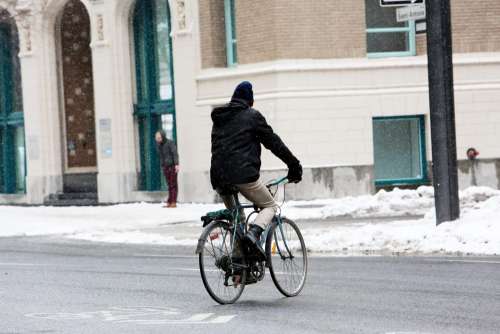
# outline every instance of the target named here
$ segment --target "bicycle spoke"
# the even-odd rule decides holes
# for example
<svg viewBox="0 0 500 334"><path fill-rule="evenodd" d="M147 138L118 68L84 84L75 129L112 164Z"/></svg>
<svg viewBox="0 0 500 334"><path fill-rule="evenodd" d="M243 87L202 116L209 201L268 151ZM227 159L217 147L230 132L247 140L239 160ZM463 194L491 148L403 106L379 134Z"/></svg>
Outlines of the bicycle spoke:
<svg viewBox="0 0 500 334"><path fill-rule="evenodd" d="M231 303L235 301L242 293L244 286L244 281L236 287L234 285L234 277L232 273L235 270L232 262L233 246L233 235L231 231L222 224L214 224L212 229L205 232L205 244L200 255L200 268L202 271L202 278L206 288L210 295L218 302L222 304Z"/></svg>
<svg viewBox="0 0 500 334"><path fill-rule="evenodd" d="M273 242L272 247L278 250L271 253L271 274L274 281L280 291L287 296L293 296L300 292L304 284L307 267L305 256L305 248L299 236L298 231L295 226L288 220L284 219L281 224L274 227L272 238Z"/></svg>

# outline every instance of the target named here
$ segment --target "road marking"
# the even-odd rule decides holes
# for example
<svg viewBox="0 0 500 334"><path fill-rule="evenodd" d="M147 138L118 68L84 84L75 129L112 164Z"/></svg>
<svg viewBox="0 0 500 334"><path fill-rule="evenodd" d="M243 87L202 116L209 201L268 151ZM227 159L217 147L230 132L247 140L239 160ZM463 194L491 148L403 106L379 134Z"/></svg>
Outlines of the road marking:
<svg viewBox="0 0 500 334"><path fill-rule="evenodd" d="M433 262L449 262L468 263L474 263L493 264L500 264L500 261L482 260L472 260L446 259L426 259L426 261Z"/></svg>
<svg viewBox="0 0 500 334"><path fill-rule="evenodd" d="M198 256L192 255L170 255L152 254L143 254L139 253L137 254L133 254L134 257L143 257L162 258L198 258Z"/></svg>
<svg viewBox="0 0 500 334"><path fill-rule="evenodd" d="M384 334L433 334L429 332L425 332L409 331L411 332L403 331L400 331L396 332L388 332Z"/></svg>
<svg viewBox="0 0 500 334"><path fill-rule="evenodd" d="M31 263L14 263L2 262L1 264L0 262L0 266L53 266L57 264L49 264Z"/></svg>
<svg viewBox="0 0 500 334"><path fill-rule="evenodd" d="M29 267L51 266L70 267L78 267L78 265L58 264L46 264L24 263L11 263L3 262L5 263L0 262L0 266L8 266ZM175 267L164 267L167 269L173 271L180 271L195 272L199 272L200 268ZM205 272L219 272L219 270L213 269L205 269Z"/></svg>
<svg viewBox="0 0 500 334"><path fill-rule="evenodd" d="M61 320L66 321L73 320L100 320L105 322L118 323L131 323L141 325L178 325L187 324L191 325L196 324L222 324L230 322L237 315L222 315L218 316L214 313L197 313L190 315L175 308L155 307L112 307L105 310L75 313L68 313L64 312L56 313L36 313L26 314L25 317L49 320Z"/></svg>
<svg viewBox="0 0 500 334"><path fill-rule="evenodd" d="M225 316L221 316L217 317L210 322L212 323L226 323L230 321L237 316L235 315L229 315Z"/></svg>
<svg viewBox="0 0 500 334"><path fill-rule="evenodd" d="M206 320L206 319L211 317L211 316L215 314L211 313L199 313L201 314L196 314L185 320L188 321L197 322Z"/></svg>

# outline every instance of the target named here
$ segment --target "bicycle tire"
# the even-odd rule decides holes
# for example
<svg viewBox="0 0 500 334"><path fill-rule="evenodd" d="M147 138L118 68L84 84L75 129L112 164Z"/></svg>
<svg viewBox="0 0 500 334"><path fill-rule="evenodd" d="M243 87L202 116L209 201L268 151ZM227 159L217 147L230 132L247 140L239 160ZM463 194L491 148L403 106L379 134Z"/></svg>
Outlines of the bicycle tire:
<svg viewBox="0 0 500 334"><path fill-rule="evenodd" d="M277 221L274 220L266 238L266 253L269 270L273 281L278 290L286 297L293 297L298 295L302 290L306 281L308 265L307 251L303 237L296 223L289 219L282 217L282 226L285 230L289 225L291 229L290 233L295 233L297 240L292 241L288 240L289 244L289 248L300 246L299 251L290 250L292 256L287 257L289 254L287 248L281 239L283 239L280 229L277 230L278 225ZM277 268L279 265L281 259L281 265L283 270L292 268L296 264L291 262L297 257L292 254L301 255L302 263L302 274L298 283L292 287L291 285L287 286L286 285L281 278L290 274L281 272ZM291 234L284 237L290 239ZM293 245L298 242L298 245ZM289 264L286 264L288 259Z"/></svg>
<svg viewBox="0 0 500 334"><path fill-rule="evenodd" d="M227 269L232 271L235 267L231 256L233 249L229 243L229 248L227 242L231 242L232 236L229 223L222 221L214 221L204 228L199 241L204 243L199 253L199 265L201 277L206 290L215 301L220 304L231 304L237 301L243 292L245 286L246 276L246 270L241 268L246 266L245 256L241 256L241 260L239 264L241 270L240 283L237 287L233 285L226 287L223 281L221 286L221 278L227 281L226 275L228 271L218 266L217 261L223 261L221 260L225 255L228 262L230 263L226 263ZM222 247L215 248L213 241L217 239L223 242ZM209 265L208 260L213 258L215 269L205 268ZM211 244L213 254L210 254L207 242ZM241 243L235 243L238 245L240 254L244 254L241 248ZM210 278L216 276L217 282L212 282ZM234 275L230 275L229 279L233 280L234 285ZM215 275L210 274L215 271ZM217 288L213 287L216 283Z"/></svg>

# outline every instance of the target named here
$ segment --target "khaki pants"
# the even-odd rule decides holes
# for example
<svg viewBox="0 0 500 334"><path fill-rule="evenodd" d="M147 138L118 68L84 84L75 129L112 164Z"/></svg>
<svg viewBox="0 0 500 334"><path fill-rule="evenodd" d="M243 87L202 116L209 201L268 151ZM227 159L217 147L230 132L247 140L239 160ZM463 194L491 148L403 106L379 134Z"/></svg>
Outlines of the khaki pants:
<svg viewBox="0 0 500 334"><path fill-rule="evenodd" d="M271 222L277 211L277 204L267 188L265 186L260 179L255 182L236 185L237 188L244 197L261 209L253 224L257 225L263 229ZM222 196L225 205L228 209L232 209L236 206L233 196ZM245 219L244 214L240 211L240 221Z"/></svg>

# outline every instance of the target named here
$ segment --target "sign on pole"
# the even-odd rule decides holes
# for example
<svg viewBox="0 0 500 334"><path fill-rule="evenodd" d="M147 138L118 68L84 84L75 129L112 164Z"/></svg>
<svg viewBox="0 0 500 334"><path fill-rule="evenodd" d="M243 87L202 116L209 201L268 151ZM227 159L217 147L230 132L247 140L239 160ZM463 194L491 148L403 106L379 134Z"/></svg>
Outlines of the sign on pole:
<svg viewBox="0 0 500 334"><path fill-rule="evenodd" d="M399 6L404 6L420 4L424 4L426 2L423 0L380 0L380 6L384 7Z"/></svg>
<svg viewBox="0 0 500 334"><path fill-rule="evenodd" d="M426 21L424 20L418 20L415 22L416 34L425 34L426 32L426 26L427 28Z"/></svg>
<svg viewBox="0 0 500 334"><path fill-rule="evenodd" d="M421 4L417 5L414 5L402 7L396 9L397 18L397 22L403 22L411 20L416 20L425 19L426 15L426 12L425 5Z"/></svg>

